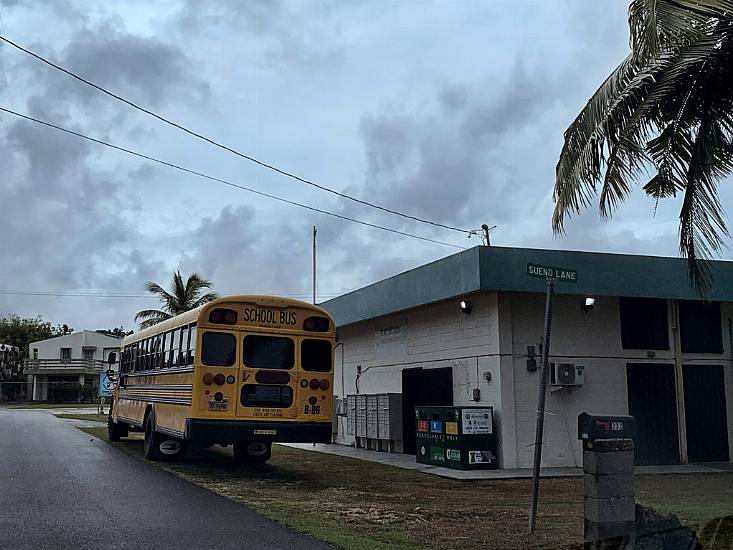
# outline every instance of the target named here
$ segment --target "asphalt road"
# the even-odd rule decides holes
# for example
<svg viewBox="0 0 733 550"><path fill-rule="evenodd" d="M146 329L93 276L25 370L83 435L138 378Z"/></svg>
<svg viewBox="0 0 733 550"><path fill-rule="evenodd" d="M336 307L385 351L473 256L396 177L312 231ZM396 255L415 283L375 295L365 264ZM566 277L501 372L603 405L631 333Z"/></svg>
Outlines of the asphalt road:
<svg viewBox="0 0 733 550"><path fill-rule="evenodd" d="M21 411L0 408L0 549L18 550L29 549L178 549L326 549L331 547L278 525L243 506L150 465L80 431L70 422L43 411Z"/></svg>

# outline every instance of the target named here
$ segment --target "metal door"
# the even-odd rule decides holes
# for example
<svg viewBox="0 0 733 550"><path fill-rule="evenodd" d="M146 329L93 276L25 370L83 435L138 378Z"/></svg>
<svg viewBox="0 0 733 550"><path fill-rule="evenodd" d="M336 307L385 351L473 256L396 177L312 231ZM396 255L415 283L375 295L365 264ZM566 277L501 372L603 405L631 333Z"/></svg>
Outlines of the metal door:
<svg viewBox="0 0 733 550"><path fill-rule="evenodd" d="M636 465L659 464L679 464L679 446L674 365L643 363L641 364L627 364L627 379L629 406L629 414L636 418L635 455Z"/></svg>
<svg viewBox="0 0 733 550"><path fill-rule="evenodd" d="M702 366L684 365L683 372L685 403L685 413L688 455L689 462L729 462L729 455L727 415L724 380L724 370L722 366Z"/></svg>
<svg viewBox="0 0 733 550"><path fill-rule="evenodd" d="M415 406L448 406L453 405L453 391L452 368L448 368L426 369L419 368L415 369L403 369L402 374L402 394L403 452L407 454L416 454L416 447Z"/></svg>

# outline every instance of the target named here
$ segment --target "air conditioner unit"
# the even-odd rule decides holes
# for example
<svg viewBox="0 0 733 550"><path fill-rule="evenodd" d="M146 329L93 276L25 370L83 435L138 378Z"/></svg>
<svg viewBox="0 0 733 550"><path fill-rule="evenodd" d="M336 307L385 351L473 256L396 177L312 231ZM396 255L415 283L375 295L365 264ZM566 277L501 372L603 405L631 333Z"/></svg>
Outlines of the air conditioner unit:
<svg viewBox="0 0 733 550"><path fill-rule="evenodd" d="M584 365L579 365L567 363L550 363L550 383L554 386L582 386L584 383Z"/></svg>

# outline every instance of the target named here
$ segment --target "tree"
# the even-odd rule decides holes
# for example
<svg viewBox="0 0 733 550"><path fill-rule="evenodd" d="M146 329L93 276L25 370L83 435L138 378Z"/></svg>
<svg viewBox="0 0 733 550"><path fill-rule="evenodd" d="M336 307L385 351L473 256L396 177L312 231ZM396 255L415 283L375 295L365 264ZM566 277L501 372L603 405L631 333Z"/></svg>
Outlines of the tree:
<svg viewBox="0 0 733 550"><path fill-rule="evenodd" d="M682 194L679 220L680 254L687 257L691 284L703 291L710 285L710 272L706 260L720 251L724 238L729 236L717 192L718 185L733 169L733 0L632 0L629 11L631 53L602 84L564 134L564 144L557 167L554 194L553 230L562 234L565 219L588 207L600 189L599 205L601 217L609 217L630 193L634 184L645 181L644 190L655 202Z"/></svg>
<svg viewBox="0 0 733 550"><path fill-rule="evenodd" d="M123 325L110 329L99 329L94 332L117 338L122 338L129 335L133 334L133 330L125 331Z"/></svg>
<svg viewBox="0 0 733 550"><path fill-rule="evenodd" d="M28 358L28 345L33 342L64 335L70 334L74 331L67 324L61 324L54 326L49 322L43 321L42 317L28 318L23 318L15 314L11 314L4 317L0 318L0 343L7 344L18 347L21 362L25 362Z"/></svg>
<svg viewBox="0 0 733 550"><path fill-rule="evenodd" d="M172 293L167 292L163 287L154 282L148 282L145 289L158 297L163 306L163 310L156 310L152 309L139 311L134 319L140 323L141 330L147 328L181 313L194 309L217 298L218 293L212 292L201 295L204 289L213 287L209 280L203 279L199 274L194 273L189 276L185 283L179 271L176 271L173 276L172 285Z"/></svg>

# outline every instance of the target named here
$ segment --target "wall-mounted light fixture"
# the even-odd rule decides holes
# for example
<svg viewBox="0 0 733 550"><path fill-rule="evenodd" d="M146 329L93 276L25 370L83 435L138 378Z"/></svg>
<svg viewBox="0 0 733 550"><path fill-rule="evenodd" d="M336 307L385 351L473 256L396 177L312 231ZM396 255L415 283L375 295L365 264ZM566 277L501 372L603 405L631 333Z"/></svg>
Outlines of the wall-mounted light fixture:
<svg viewBox="0 0 733 550"><path fill-rule="evenodd" d="M586 297L584 301L583 310L587 313L593 310L595 303L595 298L591 297Z"/></svg>
<svg viewBox="0 0 733 550"><path fill-rule="evenodd" d="M459 304L460 306L461 311L465 314L471 314L472 310L472 305L470 301L468 300L461 300Z"/></svg>

